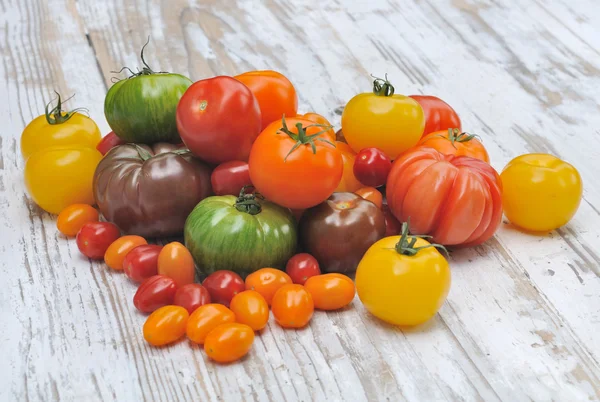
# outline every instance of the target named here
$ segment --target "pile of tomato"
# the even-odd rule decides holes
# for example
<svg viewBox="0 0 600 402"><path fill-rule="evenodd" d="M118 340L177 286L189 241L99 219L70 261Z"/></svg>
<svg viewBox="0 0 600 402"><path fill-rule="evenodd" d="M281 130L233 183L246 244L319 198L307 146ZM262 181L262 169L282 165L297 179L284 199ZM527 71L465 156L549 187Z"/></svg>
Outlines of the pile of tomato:
<svg viewBox="0 0 600 402"><path fill-rule="evenodd" d="M452 107L435 96L400 96L387 78L374 78L372 91L356 95L346 103L337 132L325 117L314 112L299 113L296 89L286 76L274 71L252 71L234 77L220 76L193 82L185 76L151 70L142 54L143 69L117 82L107 92L103 111L112 131L102 139L95 123L79 109L64 112L61 98L26 127L20 143L25 165L25 182L31 198L43 209L58 216L57 229L68 237L75 237L80 252L90 259L103 260L110 269L121 272L138 285L132 306L148 316L142 330L145 341L158 347L185 338L203 346L208 356L218 362L232 362L248 354L257 331L264 330L271 314L283 328L302 328L308 324L315 310L345 309L357 294L367 310L380 319L399 326L415 326L428 320L442 307L450 288L451 276L446 247L479 246L495 234L504 213L513 224L529 232L546 232L566 224L575 213L582 197L582 181L575 167L549 154L529 154L516 157L498 174L480 137L463 131L461 119ZM161 246L147 241L176 235L181 239Z"/></svg>

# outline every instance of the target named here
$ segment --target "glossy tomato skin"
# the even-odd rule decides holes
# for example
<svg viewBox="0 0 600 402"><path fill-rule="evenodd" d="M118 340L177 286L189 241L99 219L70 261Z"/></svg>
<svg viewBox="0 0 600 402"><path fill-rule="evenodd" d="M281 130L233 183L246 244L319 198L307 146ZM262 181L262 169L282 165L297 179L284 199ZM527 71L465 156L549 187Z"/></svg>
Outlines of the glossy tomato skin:
<svg viewBox="0 0 600 402"><path fill-rule="evenodd" d="M123 262L127 254L133 249L138 246L147 244L147 241L143 237L134 235L127 235L119 238L112 243L111 244L106 251L104 257L105 263L111 268L115 270L123 270Z"/></svg>
<svg viewBox="0 0 600 402"><path fill-rule="evenodd" d="M213 78L196 81L183 95L177 108L177 127L183 141L193 154L207 162L216 164L234 160L247 161L253 143L261 129L261 113L258 102L248 87L232 77L218 76Z"/></svg>
<svg viewBox="0 0 600 402"><path fill-rule="evenodd" d="M214 193L218 196L223 195L229 195L238 196L241 190L245 186L251 186L252 184L250 179L248 163L241 161L230 161L221 164L214 169L211 176L211 182Z"/></svg>
<svg viewBox="0 0 600 402"><path fill-rule="evenodd" d="M300 253L293 256L288 262L286 266L286 272L292 280L293 283L303 285L310 277L322 274L321 273L319 264L316 258L307 253Z"/></svg>
<svg viewBox="0 0 600 402"><path fill-rule="evenodd" d="M101 141L97 144L96 148L103 156L107 153L113 148L117 146L126 144L126 141L120 138L112 131L103 137Z"/></svg>
<svg viewBox="0 0 600 402"><path fill-rule="evenodd" d="M419 147L404 154L394 162L386 187L387 202L395 217L401 222L406 222L410 216L410 232L415 234L430 235L432 242L445 245L459 245L464 246L481 244L494 234L500 223L502 215L502 185L499 174L487 163L478 159L462 156L445 155L431 148Z"/></svg>
<svg viewBox="0 0 600 402"><path fill-rule="evenodd" d="M384 214L386 225L386 230L385 237L397 235L401 232L401 224L393 214L389 208L388 204L382 204L382 211Z"/></svg>
<svg viewBox="0 0 600 402"><path fill-rule="evenodd" d="M248 325L237 323L229 323L220 325L209 333L206 338L204 344L204 350L211 359L219 363L229 363L238 360L247 354L251 348L255 337L254 332Z"/></svg>
<svg viewBox="0 0 600 402"><path fill-rule="evenodd" d="M174 298L173 304L181 306L185 308L191 314L200 306L211 303L211 298L209 293L203 285L195 283L190 283L177 288Z"/></svg>
<svg viewBox="0 0 600 402"><path fill-rule="evenodd" d="M261 118L261 131L272 122L276 120L280 120L284 115L291 117L295 116L297 112L298 102L298 98L294 87L290 81L283 75L275 71L269 70L264 70L260 71L250 71L233 77L248 87L256 98L260 108Z"/></svg>
<svg viewBox="0 0 600 402"><path fill-rule="evenodd" d="M314 312L314 303L311 295L302 285L294 284L289 284L281 287L275 294L272 301L272 311L276 321L281 326L285 328L301 328L307 325L311 318Z"/></svg>
<svg viewBox="0 0 600 402"><path fill-rule="evenodd" d="M382 193L373 187L362 187L354 192L354 193L371 202L381 209L383 205L383 197Z"/></svg>
<svg viewBox="0 0 600 402"><path fill-rule="evenodd" d="M334 192L353 192L365 186L357 179L354 173L354 167L356 156L356 154L348 144L340 141L335 141L336 147L341 152L343 163L343 173L340 182Z"/></svg>
<svg viewBox="0 0 600 402"><path fill-rule="evenodd" d="M582 198L583 188L581 176L575 167L568 163L548 154L525 154L517 157L510 161L501 173L503 188L503 206L506 217L515 225L529 231L540 232L556 229L566 224L575 214Z"/></svg>
<svg viewBox="0 0 600 402"><path fill-rule="evenodd" d="M72 204L61 211L57 219L57 229L66 236L71 237L76 236L80 229L87 223L99 221L99 214L97 210L88 204Z"/></svg>
<svg viewBox="0 0 600 402"><path fill-rule="evenodd" d="M158 257L162 249L162 246L156 245L141 245L132 249L125 257L123 261L123 269L126 275L135 282L141 282L150 277L158 274Z"/></svg>
<svg viewBox="0 0 600 402"><path fill-rule="evenodd" d="M227 270L220 270L215 272L214 272L204 279L202 285L206 288L210 295L213 303L219 303L228 306L235 295L245 290L245 284L241 277L235 272Z"/></svg>
<svg viewBox="0 0 600 402"><path fill-rule="evenodd" d="M425 136L419 141L418 146L424 146L433 148L444 154L459 156L467 156L482 160L488 163L490 162L489 156L487 151L479 139L472 135L466 133L462 133L458 130L454 129L435 131Z"/></svg>
<svg viewBox="0 0 600 402"><path fill-rule="evenodd" d="M266 326L269 318L269 307L266 301L262 295L256 291L252 290L246 290L235 295L231 301L230 308L236 316L236 322L247 325L255 331L260 331Z"/></svg>
<svg viewBox="0 0 600 402"><path fill-rule="evenodd" d="M254 290L262 295L270 306L274 295L279 288L287 284L292 284L292 280L288 274L278 269L272 268L262 268L247 276L245 280L245 289L250 290Z"/></svg>
<svg viewBox="0 0 600 402"><path fill-rule="evenodd" d="M321 115L313 112L309 112L302 115L296 115L296 119L297 118L308 120L326 127L332 127L328 129L326 134L331 142L336 142L336 134L331 123L330 123L328 119ZM322 127L320 128L323 130L326 128Z"/></svg>
<svg viewBox="0 0 600 402"><path fill-rule="evenodd" d="M355 295L355 286L353 281L348 277L342 274L334 273L320 275L314 276L308 279L304 285L306 289L311 295L316 309L325 310L336 310L344 307L351 303Z"/></svg>
<svg viewBox="0 0 600 402"><path fill-rule="evenodd" d="M174 279L178 287L193 283L195 278L195 269L193 257L184 245L178 242L171 242L163 247L158 255L157 266L158 274L164 275Z"/></svg>
<svg viewBox="0 0 600 402"><path fill-rule="evenodd" d="M178 306L169 305L160 308L154 311L147 319L143 327L143 332L145 340L153 346L162 346L176 341L182 337L186 332L186 328L189 315L185 308Z"/></svg>
<svg viewBox="0 0 600 402"><path fill-rule="evenodd" d="M458 115L451 106L439 98L434 96L420 95L410 95L410 97L419 103L423 110L425 118L425 127L423 132L423 136L433 132L453 128L461 129L461 121Z"/></svg>
<svg viewBox="0 0 600 402"><path fill-rule="evenodd" d="M82 254L91 259L102 260L106 251L112 243L120 237L120 232L117 226L108 222L89 222L82 226L76 237L77 246Z"/></svg>
<svg viewBox="0 0 600 402"><path fill-rule="evenodd" d="M136 292L133 299L133 302L136 309L143 313L150 313L162 307L175 304L174 302L177 289L175 282L171 278L161 275L155 275L148 278L141 283Z"/></svg>
<svg viewBox="0 0 600 402"><path fill-rule="evenodd" d="M199 307L190 315L187 326L186 331L188 338L193 342L200 344L204 343L207 335L215 328L223 324L235 322L235 314L228 308L220 304L210 303Z"/></svg>
<svg viewBox="0 0 600 402"><path fill-rule="evenodd" d="M377 187L384 185L392 165L390 160L384 152L376 148L368 148L362 149L356 156L353 168L354 175L364 186Z"/></svg>

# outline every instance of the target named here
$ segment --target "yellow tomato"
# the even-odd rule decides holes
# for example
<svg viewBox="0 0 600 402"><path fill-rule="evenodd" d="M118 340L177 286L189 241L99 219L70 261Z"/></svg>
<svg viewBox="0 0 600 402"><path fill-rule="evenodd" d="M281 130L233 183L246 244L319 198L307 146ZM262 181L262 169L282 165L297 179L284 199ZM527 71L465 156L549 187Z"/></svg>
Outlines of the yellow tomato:
<svg viewBox="0 0 600 402"><path fill-rule="evenodd" d="M503 206L506 217L515 225L530 231L548 231L561 227L571 219L577 210L582 197L583 188L581 178L576 168L554 156L546 154L527 154L516 157L508 163L501 174L503 189Z"/></svg>
<svg viewBox="0 0 600 402"><path fill-rule="evenodd" d="M93 148L77 146L63 146L47 148L34 153L27 159L24 170L25 182L28 191L34 202L49 213L58 214L66 207L73 204L94 204L93 187L93 178L96 167L102 158L101 153Z"/></svg>
<svg viewBox="0 0 600 402"><path fill-rule="evenodd" d="M356 154L348 144L338 141L335 142L336 147L342 155L343 163L343 173L342 178L335 191L336 192L354 192L363 187L363 184L358 181L353 172L353 168Z"/></svg>

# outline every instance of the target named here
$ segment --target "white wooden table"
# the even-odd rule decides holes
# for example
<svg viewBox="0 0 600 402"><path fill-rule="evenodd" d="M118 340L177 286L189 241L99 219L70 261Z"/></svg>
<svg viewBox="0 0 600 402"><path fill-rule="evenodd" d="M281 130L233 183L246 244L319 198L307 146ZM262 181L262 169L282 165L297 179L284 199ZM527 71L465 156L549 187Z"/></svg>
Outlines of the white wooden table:
<svg viewBox="0 0 600 402"><path fill-rule="evenodd" d="M600 183L598 176L600 152L600 7L597 0L373 0L365 1L303 0L239 1L215 0L0 0L0 279L0 400L238 401L441 400L568 401L600 399ZM413 331L401 331L371 318L356 298L350 311L315 314L309 328L300 331L284 330L272 323L257 339L250 355L239 364L215 366L200 349L185 341L168 348L150 348L140 335L144 317L131 306L135 287L126 277L81 257L74 242L58 235L53 217L39 210L25 194L18 141L25 124L41 113L55 88L65 95L77 94L71 105L86 106L105 134L109 129L103 114L103 100L114 69L139 66L138 53L149 34L152 40L146 54L154 69L183 73L196 80L217 74L234 74L253 69L276 69L287 75L298 88L301 111L318 111L339 125L339 108L356 93L370 90L370 74L388 74L399 94L432 93L448 101L459 112L466 130L481 134L498 171L514 156L528 152L549 152L575 164L584 178L584 199L575 218L565 227L540 238L524 234L505 222L495 237L481 247L454 252L451 258L453 282L447 303L428 325Z"/></svg>

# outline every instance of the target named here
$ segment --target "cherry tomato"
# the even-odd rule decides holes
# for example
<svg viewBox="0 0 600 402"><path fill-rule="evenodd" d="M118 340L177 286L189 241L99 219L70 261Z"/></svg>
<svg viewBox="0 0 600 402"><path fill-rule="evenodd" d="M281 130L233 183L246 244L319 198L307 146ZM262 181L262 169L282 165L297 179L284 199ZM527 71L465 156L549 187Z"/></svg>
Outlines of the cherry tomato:
<svg viewBox="0 0 600 402"><path fill-rule="evenodd" d="M83 225L76 237L76 243L81 253L87 257L93 259L103 259L104 255L110 244L120 237L120 232L117 226L108 222L90 222Z"/></svg>
<svg viewBox="0 0 600 402"><path fill-rule="evenodd" d="M195 267L193 257L184 245L178 242L171 242L163 247L159 254L157 264L158 274L168 276L174 279L178 287L188 284L194 283L195 273Z"/></svg>
<svg viewBox="0 0 600 402"><path fill-rule="evenodd" d="M297 118L308 120L320 125L327 127L332 127L325 132L329 138L330 142L336 142L336 134L331 123L323 116L319 114L310 112L302 115L296 115L296 119ZM322 127L320 128L323 130L326 128Z"/></svg>
<svg viewBox="0 0 600 402"><path fill-rule="evenodd" d="M143 237L135 235L127 235L119 238L110 245L105 253L104 258L105 263L111 268L115 270L123 270L123 263L126 256L131 250L140 245L146 245L147 241Z"/></svg>
<svg viewBox="0 0 600 402"><path fill-rule="evenodd" d="M383 151L376 148L364 148L356 156L353 168L353 173L358 180L366 186L374 187L378 187L385 184L392 165L390 160Z"/></svg>
<svg viewBox="0 0 600 402"><path fill-rule="evenodd" d="M476 135L461 132L457 129L449 129L445 130L433 132L423 137L417 145L421 146L433 148L446 155L467 156L485 161L489 163L489 156L483 144L478 140Z"/></svg>
<svg viewBox="0 0 600 402"><path fill-rule="evenodd" d="M286 271L293 283L303 285L310 277L321 274L318 261L311 255L307 253L300 253L295 255L287 262Z"/></svg>
<svg viewBox="0 0 600 402"><path fill-rule="evenodd" d="M383 202L383 197L381 193L376 188L370 187L364 187L354 192L363 198L372 202L380 208L382 208Z"/></svg>
<svg viewBox="0 0 600 402"><path fill-rule="evenodd" d="M98 222L99 218L99 214L97 210L88 204L74 204L67 207L60 212L57 222L57 229L63 234L69 237L75 237L77 234L84 224L92 222Z"/></svg>
<svg viewBox="0 0 600 402"><path fill-rule="evenodd" d="M127 142L120 138L112 131L110 133L103 137L101 141L97 144L96 149L103 155L105 155L113 148L120 145L126 144Z"/></svg>
<svg viewBox="0 0 600 402"><path fill-rule="evenodd" d="M254 340L254 331L247 325L236 323L229 323L220 325L209 333L206 338L204 344L204 349L208 356L215 361L221 363L228 363L238 360L247 354L250 350Z"/></svg>
<svg viewBox="0 0 600 402"><path fill-rule="evenodd" d="M215 328L222 324L235 322L235 314L228 308L220 304L212 303L198 307L190 316L187 325L186 334L191 341L199 344L203 344L207 335Z"/></svg>
<svg viewBox="0 0 600 402"><path fill-rule="evenodd" d="M150 277L158 274L158 257L162 249L162 246L156 245L141 245L132 249L125 257L123 261L123 270L128 277L137 282L141 282Z"/></svg>
<svg viewBox="0 0 600 402"><path fill-rule="evenodd" d="M220 270L212 273L204 280L202 284L208 291L211 297L211 300L215 303L219 303L228 306L232 298L237 294L245 290L245 284L241 277L235 272L227 270Z"/></svg>
<svg viewBox="0 0 600 402"><path fill-rule="evenodd" d="M162 307L169 305L173 305L177 289L175 282L171 278L161 275L155 275L148 278L141 283L136 292L133 299L134 305L140 312L146 313L150 313Z"/></svg>
<svg viewBox="0 0 600 402"><path fill-rule="evenodd" d="M275 294L272 301L272 312L278 324L285 328L301 328L308 324L314 312L314 303L311 294L302 285L294 284L289 284L281 287Z"/></svg>
<svg viewBox="0 0 600 402"><path fill-rule="evenodd" d="M251 290L255 290L263 296L270 306L274 295L281 286L288 284L292 284L292 280L289 275L279 269L271 268L262 268L247 276L245 282L245 289Z"/></svg>
<svg viewBox="0 0 600 402"><path fill-rule="evenodd" d="M241 189L245 186L252 185L250 178L248 163L241 161L229 161L221 164L214 169L211 175L211 182L214 193L218 196L225 195L230 195L239 196Z"/></svg>
<svg viewBox="0 0 600 402"><path fill-rule="evenodd" d="M308 279L304 285L307 291L311 294L315 308L322 310L334 310L342 308L351 303L354 298L355 292L355 286L353 281L348 277L342 274L336 273L330 273L314 276Z"/></svg>
<svg viewBox="0 0 600 402"><path fill-rule="evenodd" d="M252 290L246 290L235 295L231 301L230 308L234 313L236 317L236 322L248 325L255 331L258 331L264 328L267 324L269 317L269 307L266 301L262 295L256 291Z"/></svg>
<svg viewBox="0 0 600 402"><path fill-rule="evenodd" d="M349 145L343 142L335 141L336 147L340 151L343 161L343 171L342 178L334 192L353 192L364 186L356 177L353 170L355 162L356 154Z"/></svg>
<svg viewBox="0 0 600 402"><path fill-rule="evenodd" d="M200 306L211 303L210 295L203 285L195 283L187 284L180 287L176 291L173 304L181 306L187 309L190 314L191 314Z"/></svg>
<svg viewBox="0 0 600 402"><path fill-rule="evenodd" d="M176 341L182 337L186 332L186 328L189 315L187 310L180 306L169 305L160 308L154 311L147 319L143 327L143 332L145 340L152 345L157 346L165 345Z"/></svg>
<svg viewBox="0 0 600 402"><path fill-rule="evenodd" d="M459 117L452 107L442 100L434 96L418 95L410 95L410 97L419 103L423 110L425 118L425 125L423 133L423 136L436 131L442 130L446 130L450 128L461 128L461 121Z"/></svg>
<svg viewBox="0 0 600 402"><path fill-rule="evenodd" d="M386 228L386 232L385 237L397 235L401 232L401 224L393 214L387 204L382 204L382 210L385 218Z"/></svg>

